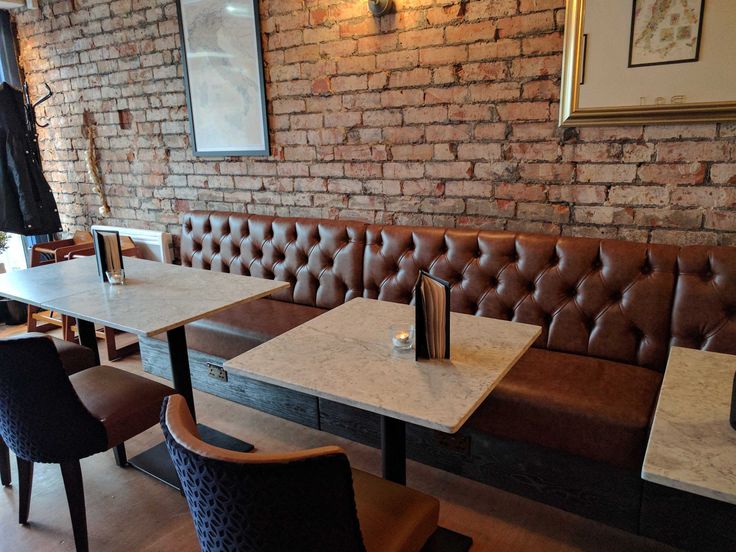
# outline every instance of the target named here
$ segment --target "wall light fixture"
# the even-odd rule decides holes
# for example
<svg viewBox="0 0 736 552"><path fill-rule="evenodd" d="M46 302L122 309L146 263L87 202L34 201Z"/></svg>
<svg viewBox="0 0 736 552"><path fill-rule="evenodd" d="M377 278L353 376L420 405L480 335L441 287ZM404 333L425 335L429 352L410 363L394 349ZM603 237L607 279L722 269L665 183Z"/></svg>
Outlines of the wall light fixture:
<svg viewBox="0 0 736 552"><path fill-rule="evenodd" d="M390 12L393 8L393 0L368 0L368 5L371 12L374 16L381 16Z"/></svg>

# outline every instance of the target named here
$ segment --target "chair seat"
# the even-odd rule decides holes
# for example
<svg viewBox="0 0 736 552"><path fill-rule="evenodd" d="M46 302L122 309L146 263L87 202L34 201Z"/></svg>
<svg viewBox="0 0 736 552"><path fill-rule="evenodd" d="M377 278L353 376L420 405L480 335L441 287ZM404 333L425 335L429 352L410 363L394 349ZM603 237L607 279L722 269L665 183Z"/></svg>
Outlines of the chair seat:
<svg viewBox="0 0 736 552"><path fill-rule="evenodd" d="M190 349L225 359L233 358L324 313L325 309L269 299L263 299L235 306L205 319L199 320L186 326L187 345ZM165 340L165 333L157 338Z"/></svg>
<svg viewBox="0 0 736 552"><path fill-rule="evenodd" d="M81 345L41 333L32 332L19 335L18 338L37 337L45 337L52 340L60 358L63 367L67 374L71 375L96 365L95 353L90 349Z"/></svg>
<svg viewBox="0 0 736 552"><path fill-rule="evenodd" d="M525 441L629 469L640 470L651 418L662 379L662 374L650 369L588 357L533 348L529 350L509 372L468 422L469 427L503 438Z"/></svg>
<svg viewBox="0 0 736 552"><path fill-rule="evenodd" d="M439 512L439 501L435 498L353 468L353 481L357 511L363 538L367 552L419 552L437 528Z"/></svg>
<svg viewBox="0 0 736 552"><path fill-rule="evenodd" d="M157 423L164 397L176 393L173 389L146 378L104 365L91 368L70 376L70 380L81 401L90 413L102 422L106 429L109 447L116 446L144 431Z"/></svg>

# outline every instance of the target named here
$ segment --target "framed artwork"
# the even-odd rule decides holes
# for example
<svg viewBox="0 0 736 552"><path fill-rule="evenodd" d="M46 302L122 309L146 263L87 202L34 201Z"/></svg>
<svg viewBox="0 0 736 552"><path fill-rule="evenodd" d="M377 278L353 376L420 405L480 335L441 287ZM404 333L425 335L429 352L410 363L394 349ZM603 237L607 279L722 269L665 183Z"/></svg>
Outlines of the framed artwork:
<svg viewBox="0 0 736 552"><path fill-rule="evenodd" d="M193 152L197 156L266 156L269 152L267 113L259 16L258 0L177 0L181 42L181 49Z"/></svg>
<svg viewBox="0 0 736 552"><path fill-rule="evenodd" d="M693 62L698 60L705 0L633 0L629 55L629 67L638 67L652 65Z"/></svg>
<svg viewBox="0 0 736 552"><path fill-rule="evenodd" d="M736 120L736 35L733 31L733 23L736 19L736 2L731 0L567 0L559 124L563 126L574 126Z"/></svg>

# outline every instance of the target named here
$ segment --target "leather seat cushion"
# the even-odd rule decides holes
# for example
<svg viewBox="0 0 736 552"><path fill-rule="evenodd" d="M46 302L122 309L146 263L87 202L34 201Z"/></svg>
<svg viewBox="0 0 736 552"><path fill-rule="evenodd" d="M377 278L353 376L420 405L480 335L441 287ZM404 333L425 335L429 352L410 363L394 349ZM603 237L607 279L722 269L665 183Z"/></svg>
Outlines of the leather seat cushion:
<svg viewBox="0 0 736 552"><path fill-rule="evenodd" d="M52 341L59 355L63 367L67 374L71 375L96 365L95 353L89 348L51 336L41 333L33 332L19 335L18 338L37 337L46 337Z"/></svg>
<svg viewBox="0 0 736 552"><path fill-rule="evenodd" d="M210 317L186 325L187 344L189 348L224 359L231 359L261 344L326 312L326 309L268 299L263 299L235 306ZM165 339L165 335L160 335L158 339Z"/></svg>
<svg viewBox="0 0 736 552"><path fill-rule="evenodd" d="M164 397L176 393L173 389L146 378L108 366L96 366L70 376L70 380L81 401L90 413L102 422L107 432L109 448L118 445L158 423Z"/></svg>
<svg viewBox="0 0 736 552"><path fill-rule="evenodd" d="M439 501L435 498L401 485L377 477L362 471L352 469L357 510L363 538L367 552L419 552L429 538L437 529L439 510Z"/></svg>
<svg viewBox="0 0 736 552"><path fill-rule="evenodd" d="M645 368L577 355L532 348L515 365L471 418L468 423L470 427L504 438L524 441L560 450L590 459L609 463L623 468L640 469L649 429L662 378L661 373Z"/></svg>

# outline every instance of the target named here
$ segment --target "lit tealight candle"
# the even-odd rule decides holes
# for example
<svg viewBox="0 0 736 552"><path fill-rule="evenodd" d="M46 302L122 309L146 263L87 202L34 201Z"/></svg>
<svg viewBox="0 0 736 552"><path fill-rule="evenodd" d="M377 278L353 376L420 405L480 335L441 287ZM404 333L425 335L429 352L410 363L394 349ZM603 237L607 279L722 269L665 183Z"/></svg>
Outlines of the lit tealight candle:
<svg viewBox="0 0 736 552"><path fill-rule="evenodd" d="M402 331L395 334L393 338L393 346L400 348L405 348L410 345L410 332Z"/></svg>

